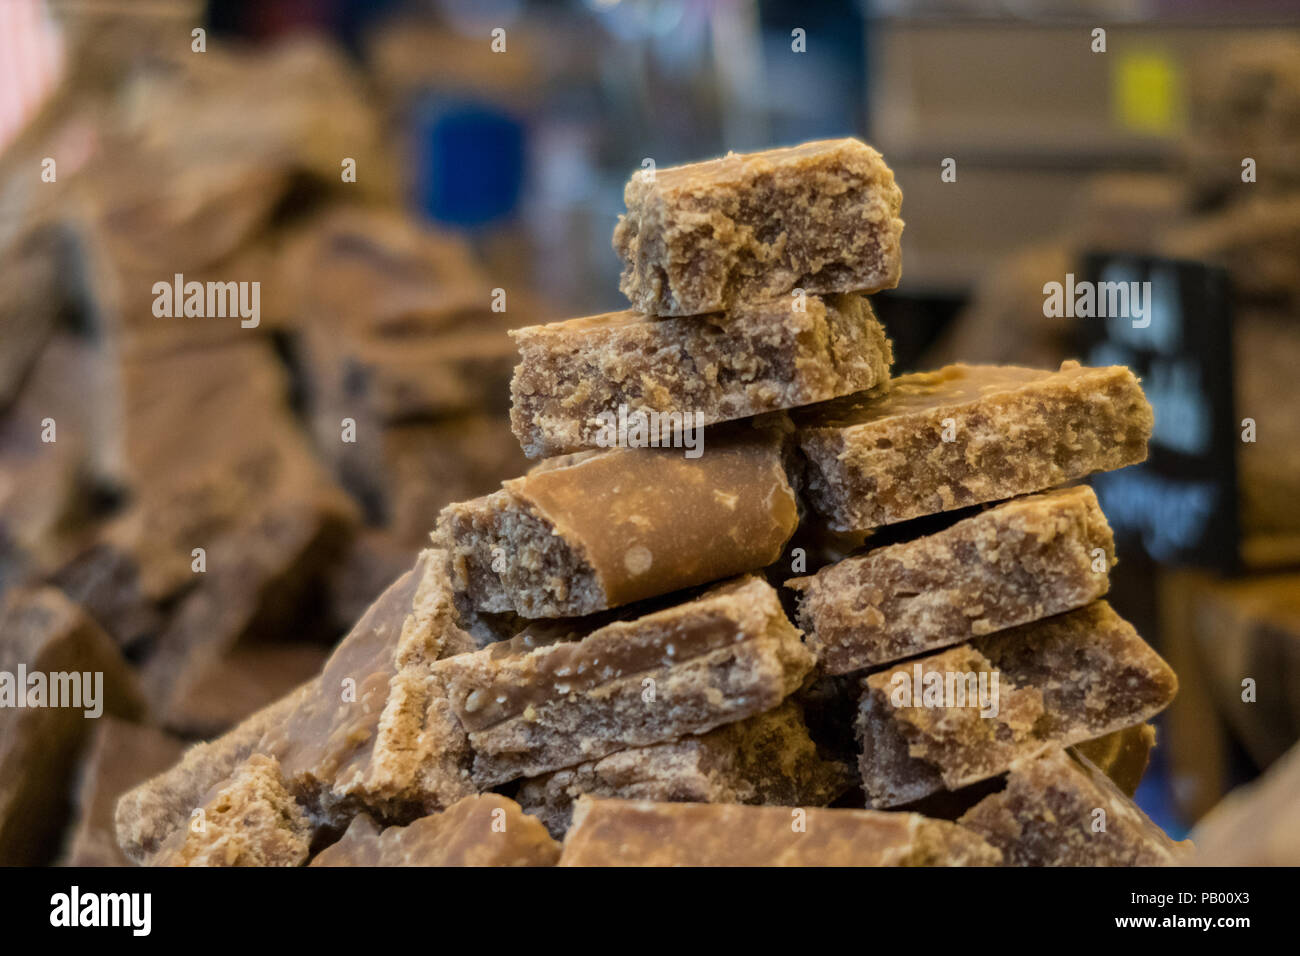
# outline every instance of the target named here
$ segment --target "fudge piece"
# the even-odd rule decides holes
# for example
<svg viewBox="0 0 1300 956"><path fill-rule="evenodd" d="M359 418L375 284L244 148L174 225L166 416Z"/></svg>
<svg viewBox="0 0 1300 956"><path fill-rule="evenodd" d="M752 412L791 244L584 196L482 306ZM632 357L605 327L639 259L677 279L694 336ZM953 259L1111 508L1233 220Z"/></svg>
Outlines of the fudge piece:
<svg viewBox="0 0 1300 956"><path fill-rule="evenodd" d="M560 860L562 866L998 866L1002 855L978 835L953 823L928 819L917 814L850 809L814 809L600 799L584 796L578 800Z"/></svg>
<svg viewBox="0 0 1300 956"><path fill-rule="evenodd" d="M312 861L311 866L553 866L559 859L560 847L534 817L526 815L514 801L494 793L465 797L442 812L418 819L410 824L380 830L367 815L358 815L338 842L324 850Z"/></svg>
<svg viewBox="0 0 1300 956"><path fill-rule="evenodd" d="M118 799L114 813L114 827L118 844L129 860L139 864L156 854L164 840L189 823L193 810L201 806L206 793L230 777L241 764L257 753L263 736L270 728L278 726L289 716L317 682L312 681L278 701L262 709L216 740L192 745L175 765L129 790Z"/></svg>
<svg viewBox="0 0 1300 956"><path fill-rule="evenodd" d="M305 863L309 855L312 827L306 812L286 789L276 759L255 753L228 778L207 794L188 825L174 832L146 863L151 866L297 866Z"/></svg>
<svg viewBox="0 0 1300 956"><path fill-rule="evenodd" d="M526 812L537 815L557 839L568 827L574 802L580 795L673 802L764 804L787 806L825 806L850 787L851 781L847 766L821 759L797 704L790 699L776 709L699 735L613 753L606 757L525 781L515 796Z"/></svg>
<svg viewBox="0 0 1300 956"><path fill-rule="evenodd" d="M902 195L880 153L855 139L816 142L634 174L625 188L626 211L616 227L612 244L625 265L619 286L637 311L665 316L691 315L728 309L741 302L782 295L798 288L811 293L870 292L896 287L901 274Z"/></svg>
<svg viewBox="0 0 1300 956"><path fill-rule="evenodd" d="M1300 746L1294 746L1257 780L1231 792L1198 823L1191 837L1198 851L1193 863L1204 866L1300 866L1300 808L1295 797L1300 790Z"/></svg>
<svg viewBox="0 0 1300 956"><path fill-rule="evenodd" d="M1051 742L1064 746L1101 736L1143 721L1163 709L1176 694L1177 680L1171 669L1104 600L1080 609L1001 632L865 677L857 729L862 747L860 766L869 805L877 807L897 806L945 789L953 790L1002 773L1016 760Z"/></svg>
<svg viewBox="0 0 1300 956"><path fill-rule="evenodd" d="M439 662L433 669L437 683L445 685L452 711L467 733L473 752L473 777L481 789L598 759L630 747L641 747L712 729L775 708L800 685L815 661L784 614L774 588L752 574L717 586L693 600L631 620L606 624L578 640L566 640L564 622L524 632L508 641Z"/></svg>
<svg viewBox="0 0 1300 956"><path fill-rule="evenodd" d="M521 356L511 384L513 430L529 458L611 445L618 419L625 413L632 428L640 418L660 431L684 425L701 426L819 402L877 386L888 380L892 348L865 297L833 294L827 297L809 296L803 309L787 298L745 303L724 314L663 319L629 310L511 331ZM671 426L662 416L677 415Z"/></svg>
<svg viewBox="0 0 1300 956"><path fill-rule="evenodd" d="M439 517L434 541L452 553L456 588L481 612L515 612L528 618L580 616L756 569L774 561L797 525L797 505L783 466L780 438L774 430L757 430L743 425L707 431L704 454L692 460L673 448L621 448L575 458L503 483L503 489L476 500L447 506Z"/></svg>
<svg viewBox="0 0 1300 956"><path fill-rule="evenodd" d="M1083 606L1108 591L1110 566L1115 562L1113 536L1091 488L1076 487L1016 499L959 522L936 534L880 548L821 569L817 574L788 581L787 585L800 593L799 622L826 673L844 673L909 657Z"/></svg>
<svg viewBox="0 0 1300 956"><path fill-rule="evenodd" d="M1080 756L1087 759L1109 777L1121 791L1130 797L1134 795L1149 763L1150 755L1156 744L1156 727L1148 723L1123 729L1092 740L1080 742L1072 749Z"/></svg>
<svg viewBox="0 0 1300 956"><path fill-rule="evenodd" d="M288 788L321 826L343 827L362 808L386 819L407 820L438 810L475 791L468 781L469 753L461 731L429 675L430 664L440 656L475 649L478 643L458 626L447 580L445 553L426 550L414 567L386 590L334 651L321 675L212 742L192 747L177 766L131 791L119 801L116 820L119 843L137 861L155 852L159 843L185 822L201 796L253 753L277 758Z"/></svg>
<svg viewBox="0 0 1300 956"><path fill-rule="evenodd" d="M1176 844L1099 769L1088 760L1051 745L1011 763L1004 790L989 795L960 817L958 823L977 833L1002 852L1006 866L1155 866L1177 864L1189 852L1190 844Z"/></svg>
<svg viewBox="0 0 1300 956"><path fill-rule="evenodd" d="M102 713L136 720L144 711L144 702L129 670L110 638L75 605L54 588L10 590L0 608L0 865L34 865L47 862L57 849L56 840L69 811L68 800L81 747Z"/></svg>
<svg viewBox="0 0 1300 956"><path fill-rule="evenodd" d="M182 741L156 728L106 717L99 720L82 765L75 798L77 814L63 861L64 865L107 867L130 866L131 862L118 846L114 830L114 811L117 800L124 793L150 777L166 770L179 760L185 748Z"/></svg>
<svg viewBox="0 0 1300 956"><path fill-rule="evenodd" d="M810 503L838 530L864 530L908 519L1050 488L1098 471L1113 470L1145 459L1154 416L1133 373L1125 367L1085 368L1069 360L1056 373L1012 366L949 366L937 371L894 378L887 393L856 395L798 411L795 417L800 448L807 461L804 490Z"/></svg>

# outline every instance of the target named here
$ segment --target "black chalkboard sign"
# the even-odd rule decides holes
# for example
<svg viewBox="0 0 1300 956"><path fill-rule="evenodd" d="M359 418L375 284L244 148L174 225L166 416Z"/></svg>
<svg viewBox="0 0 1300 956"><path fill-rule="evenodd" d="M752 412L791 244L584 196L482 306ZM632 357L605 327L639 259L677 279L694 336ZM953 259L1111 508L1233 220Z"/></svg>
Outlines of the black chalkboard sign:
<svg viewBox="0 0 1300 956"><path fill-rule="evenodd" d="M1086 254L1077 274L1062 284L1062 299L1075 323L1080 359L1087 365L1129 365L1139 376L1156 415L1149 459L1141 465L1094 476L1092 483L1123 550L1137 544L1158 564L1208 567L1231 573L1238 569L1240 560L1236 457L1239 432L1234 400L1230 286L1226 271L1200 263L1126 254Z"/></svg>

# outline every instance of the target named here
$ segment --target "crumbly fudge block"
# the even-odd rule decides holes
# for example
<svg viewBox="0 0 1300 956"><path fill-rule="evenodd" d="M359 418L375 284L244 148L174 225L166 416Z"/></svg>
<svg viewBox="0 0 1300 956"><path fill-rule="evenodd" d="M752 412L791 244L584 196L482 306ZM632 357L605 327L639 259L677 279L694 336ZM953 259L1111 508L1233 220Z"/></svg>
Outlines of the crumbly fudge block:
<svg viewBox="0 0 1300 956"><path fill-rule="evenodd" d="M992 866L1001 863L1001 854L978 835L955 824L909 813L848 809L815 809L597 799L585 795L578 800L560 860L560 866Z"/></svg>
<svg viewBox="0 0 1300 956"><path fill-rule="evenodd" d="M952 790L1003 773L1011 763L1049 743L1065 746L1100 736L1145 720L1164 708L1176 694L1177 680L1171 669L1104 600L1084 608L997 633L866 677L859 715L860 766L869 804L878 807L897 806L945 789Z"/></svg>
<svg viewBox="0 0 1300 956"><path fill-rule="evenodd" d="M1154 416L1133 373L1125 367L1085 368L1070 360L1057 373L1012 366L948 366L938 371L896 377L886 393L857 395L799 411L795 416L799 445L807 461L804 490L810 503L838 530L864 530L921 516L1044 490L1098 471L1113 470L1145 459Z"/></svg>
<svg viewBox="0 0 1300 956"><path fill-rule="evenodd" d="M1300 866L1300 803L1295 798L1300 789L1300 745L1296 745L1272 765L1262 777L1233 791L1198 823L1191 837L1198 851L1193 863L1204 866Z"/></svg>
<svg viewBox="0 0 1300 956"><path fill-rule="evenodd" d="M526 812L536 815L557 838L568 828L574 801L581 795L673 802L764 804L787 806L825 806L849 788L851 781L847 766L821 759L797 704L789 700L776 709L699 735L614 753L603 758L525 781L516 796Z"/></svg>
<svg viewBox="0 0 1300 956"><path fill-rule="evenodd" d="M758 577L748 576L719 585L693 600L631 620L606 624L578 640L563 640L565 628L556 625L548 636L527 630L508 641L439 662L433 669L436 683L444 685L453 713L467 732L473 752L473 777L481 789L598 759L629 747L641 747L712 729L775 708L800 685L815 661L784 614L775 590Z"/></svg>
<svg viewBox="0 0 1300 956"><path fill-rule="evenodd" d="M559 860L560 848L537 819L524 813L518 804L503 796L490 793L463 798L444 811L417 820L406 826L390 827L382 830L366 815L357 816L341 839L315 857L310 866L551 866Z"/></svg>
<svg viewBox="0 0 1300 956"><path fill-rule="evenodd" d="M797 525L797 506L783 464L780 436L769 430L740 425L705 432L704 454L691 460L674 448L621 448L567 459L559 466L536 469L484 497L446 507L439 517L433 540L452 554L455 585L480 612L515 612L528 618L580 616L763 567L776 559Z"/></svg>
<svg viewBox="0 0 1300 956"><path fill-rule="evenodd" d="M185 747L181 740L156 728L105 717L98 721L81 768L75 799L77 813L62 864L73 866L131 866L131 862L118 846L114 829L114 810L118 799L122 794L149 778L168 769L180 759Z"/></svg>
<svg viewBox="0 0 1300 956"><path fill-rule="evenodd" d="M312 826L305 810L299 806L286 788L276 759L255 753L228 778L207 794L201 805L202 814L194 816L190 824L174 832L146 864L153 866L298 866L305 862L309 854Z"/></svg>
<svg viewBox="0 0 1300 956"><path fill-rule="evenodd" d="M873 292L897 286L901 273L902 194L879 152L855 139L821 141L635 174L624 189L627 211L617 225L612 244L625 265L619 286L637 311L664 316L692 315L729 309L741 302L782 295L798 288L814 293Z"/></svg>
<svg viewBox="0 0 1300 956"><path fill-rule="evenodd" d="M217 740L191 748L177 766L127 793L119 802L116 819L119 843L132 859L142 859L155 851L161 841L184 823L202 795L253 754L273 755L279 762L287 786L321 825L344 826L361 808L391 819L409 819L440 809L475 790L468 781L469 756L464 737L438 688L429 679L430 665L441 656L477 649L477 642L459 626L447 578L445 552L424 551L416 565L382 594L333 653L319 676L275 704L263 709Z"/></svg>
<svg viewBox="0 0 1300 956"><path fill-rule="evenodd" d="M1006 866L1155 866L1177 864L1187 855L1191 845L1175 843L1095 765L1058 747L1050 746L1012 762L1003 790L989 795L958 819L958 823L977 833L1002 852Z"/></svg>
<svg viewBox="0 0 1300 956"><path fill-rule="evenodd" d="M959 522L936 534L877 549L823 568L815 575L793 579L786 584L800 593L799 621L827 674L844 673L905 658L1080 607L1107 593L1110 567L1115 562L1113 536L1091 488L1076 487L1016 499Z"/></svg>
<svg viewBox="0 0 1300 956"><path fill-rule="evenodd" d="M804 304L784 298L742 304L725 314L664 319L628 310L511 331L521 354L511 385L513 429L528 457L551 456L588 448L611 446L610 425L624 409L634 423L639 415L660 426L659 414L689 415L691 424L701 426L819 402L877 386L888 380L892 349L866 298L854 295L808 296Z"/></svg>
<svg viewBox="0 0 1300 956"><path fill-rule="evenodd" d="M118 799L114 813L114 827L119 845L130 861L141 863L157 853L164 840L189 823L193 810L203 805L204 796L214 787L229 779L239 766L257 753L263 734L286 719L317 682L313 681L278 701L260 710L214 741L195 744L189 748L175 765L129 790Z"/></svg>
<svg viewBox="0 0 1300 956"><path fill-rule="evenodd" d="M59 831L65 820L77 756L101 713L136 719L144 712L144 702L134 678L111 640L82 610L53 588L10 590L0 608L0 865L35 865L45 863L54 855Z"/></svg>
<svg viewBox="0 0 1300 956"><path fill-rule="evenodd" d="M1150 761L1150 754L1156 744L1156 729L1153 724L1147 723L1123 729L1095 739L1078 743L1073 750L1096 766L1112 780L1118 788L1130 798L1134 795Z"/></svg>

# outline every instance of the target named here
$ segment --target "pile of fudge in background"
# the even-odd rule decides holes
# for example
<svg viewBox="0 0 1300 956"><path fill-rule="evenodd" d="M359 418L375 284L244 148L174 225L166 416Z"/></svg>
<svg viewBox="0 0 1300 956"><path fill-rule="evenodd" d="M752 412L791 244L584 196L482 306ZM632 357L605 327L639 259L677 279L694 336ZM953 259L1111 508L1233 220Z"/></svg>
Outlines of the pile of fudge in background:
<svg viewBox="0 0 1300 956"><path fill-rule="evenodd" d="M220 734L320 671L332 646L383 588L415 560L442 505L486 491L525 465L508 423L508 383L515 352L506 327L539 318L528 290L507 282L508 312L493 311L495 281L463 240L428 229L399 199L403 170L386 143L403 90L359 77L342 52L322 41L301 39L253 54L216 49L192 56L186 20L157 37L134 21L88 15L62 89L0 162L0 670L104 672L106 714L96 721L70 709L0 708L0 863L125 863L110 834L112 803L126 788L173 762L187 742ZM239 283L222 316L192 316L154 287ZM355 161L356 182L346 181L340 156ZM254 325L251 291L260 282Z"/></svg>
<svg viewBox="0 0 1300 956"><path fill-rule="evenodd" d="M855 140L833 140L634 175L613 244L625 264L622 287L636 309L514 331L522 355L512 383L514 432L536 465L490 494L443 508L429 549L369 608L316 677L126 794L116 806L116 836L131 859L153 865L339 865L537 864L1150 865L1178 862L1191 848L1172 842L1130 799L1155 738L1147 721L1172 700L1175 674L1104 600L1115 559L1112 534L1090 488L1069 482L1143 460L1154 418L1135 377L1125 368L963 366L890 378L891 348L865 297L900 280L901 195L879 153ZM643 424L704 425L701 436ZM607 411L630 423L609 440Z"/></svg>

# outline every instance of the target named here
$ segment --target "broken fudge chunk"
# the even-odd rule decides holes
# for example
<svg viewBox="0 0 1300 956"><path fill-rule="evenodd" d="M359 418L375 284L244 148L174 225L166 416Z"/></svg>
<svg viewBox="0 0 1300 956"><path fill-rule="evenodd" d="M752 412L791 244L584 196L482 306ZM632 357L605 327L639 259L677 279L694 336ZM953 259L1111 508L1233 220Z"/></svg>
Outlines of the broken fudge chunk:
<svg viewBox="0 0 1300 956"><path fill-rule="evenodd" d="M321 675L251 717L217 740L192 747L175 767L132 790L119 801L116 819L119 842L130 857L139 860L155 852L160 842L185 823L200 797L253 753L277 758L287 786L321 826L344 826L361 808L391 820L410 819L442 808L476 790L468 783L468 752L464 737L439 690L428 678L429 665L440 656L475 649L478 643L458 626L447 578L445 553L430 550L423 553L415 566L382 594L332 654Z"/></svg>
<svg viewBox="0 0 1300 956"><path fill-rule="evenodd" d="M795 416L799 446L807 462L803 488L809 501L838 531L866 530L908 519L1044 490L1095 472L1112 470L1145 460L1154 416L1133 373L1125 367L1086 368L1071 360L1055 372L1008 366L949 366L937 371L900 376L884 394L863 393L798 411Z"/></svg>
<svg viewBox="0 0 1300 956"><path fill-rule="evenodd" d="M796 703L788 701L772 711L723 726L702 735L616 752L600 759L525 781L515 796L526 811L539 817L557 839L568 828L574 801L581 795L675 802L761 804L788 806L825 806L849 788L851 781L845 765L821 759Z"/></svg>
<svg viewBox="0 0 1300 956"><path fill-rule="evenodd" d="M512 428L530 458L616 445L619 422L664 433L801 406L872 388L888 380L892 356L890 344L865 297L837 295L794 300L786 298L743 304L724 314L664 320L629 310L511 331L522 357L512 379Z"/></svg>
<svg viewBox="0 0 1300 956"><path fill-rule="evenodd" d="M187 825L175 831L146 863L152 866L298 866L305 862L309 854L312 826L306 812L286 789L276 759L255 753L229 777L207 794Z"/></svg>
<svg viewBox="0 0 1300 956"><path fill-rule="evenodd" d="M817 574L788 581L786 585L800 592L799 620L826 673L838 674L898 660L1080 607L1107 593L1110 567L1115 561L1113 535L1090 487L1076 487L1013 500L961 521L938 533L877 549L821 569Z"/></svg>
<svg viewBox="0 0 1300 956"><path fill-rule="evenodd" d="M872 292L896 286L901 274L902 194L879 152L855 139L837 139L747 154L730 154L714 160L633 174L624 191L627 213L620 218L612 243L624 264L620 287L636 310L662 316L692 315L728 309L741 302L782 295L798 288L810 293Z"/></svg>
<svg viewBox="0 0 1300 956"><path fill-rule="evenodd" d="M997 633L866 677L857 726L862 750L860 763L868 804L877 807L899 806L945 789L953 790L1004 772L1013 761L1051 743L1067 746L1142 722L1164 708L1176 694L1177 680L1168 666L1104 600L1084 608Z"/></svg>
<svg viewBox="0 0 1300 956"><path fill-rule="evenodd" d="M586 796L579 798L559 862L563 866L998 866L1002 855L978 835L955 824L910 813L849 809L816 809L598 799Z"/></svg>
<svg viewBox="0 0 1300 956"><path fill-rule="evenodd" d="M719 585L693 600L631 620L604 625L578 640L539 638L528 629L508 641L439 662L433 669L436 682L444 685L454 714L466 731L473 754L473 777L481 789L598 759L614 752L696 734L772 709L799 687L814 661L785 615L774 588L755 576L747 576Z"/></svg>
<svg viewBox="0 0 1300 956"><path fill-rule="evenodd" d="M561 849L537 819L522 812L517 803L496 793L465 797L441 812L415 820L409 825L380 829L368 815L358 815L340 840L320 853L310 866L548 866L557 863Z"/></svg>
<svg viewBox="0 0 1300 956"><path fill-rule="evenodd" d="M775 431L742 425L707 431L702 455L693 459L672 448L620 448L571 459L505 482L502 489L482 498L448 506L439 517L434 541L451 552L456 586L482 612L515 612L528 618L580 616L763 567L776 559L798 523L795 498L783 466L781 440Z"/></svg>
<svg viewBox="0 0 1300 956"><path fill-rule="evenodd" d="M1002 852L1006 866L1158 866L1179 863L1191 850L1190 844L1176 844L1098 768L1086 759L1074 756L1059 747L1050 746L1012 762L1004 790L989 795L959 818L959 823L977 833Z"/></svg>
<svg viewBox="0 0 1300 956"><path fill-rule="evenodd" d="M118 797L150 777L166 770L179 760L185 748L182 741L154 727L104 717L98 721L80 772L76 795L77 814L63 862L71 866L129 866L133 864L118 846L114 829L114 812Z"/></svg>
<svg viewBox="0 0 1300 956"><path fill-rule="evenodd" d="M144 701L129 669L111 640L82 610L53 588L11 590L0 607L0 865L34 865L46 862L55 852L59 832L68 814L68 799L79 752L101 715L109 714L135 720L144 712Z"/></svg>

